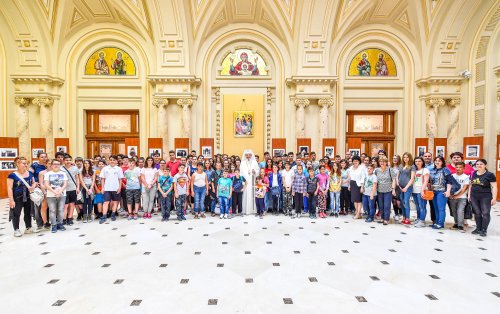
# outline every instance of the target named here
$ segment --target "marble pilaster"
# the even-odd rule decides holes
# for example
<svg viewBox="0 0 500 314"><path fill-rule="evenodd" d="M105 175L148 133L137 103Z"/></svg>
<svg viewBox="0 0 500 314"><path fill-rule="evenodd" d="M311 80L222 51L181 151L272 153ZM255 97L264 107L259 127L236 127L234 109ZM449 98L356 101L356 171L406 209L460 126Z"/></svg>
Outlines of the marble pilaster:
<svg viewBox="0 0 500 314"><path fill-rule="evenodd" d="M53 123L53 119L52 108L55 100L51 97L35 97L32 101L33 104L40 107L40 115L41 133L41 137L46 139L46 152L48 156L54 156L54 148Z"/></svg>
<svg viewBox="0 0 500 314"><path fill-rule="evenodd" d="M168 153L169 149L168 142L168 121L167 108L169 100L165 97L153 97L153 106L158 108L157 116L158 136L163 139L162 144L162 149L164 155Z"/></svg>
<svg viewBox="0 0 500 314"><path fill-rule="evenodd" d="M459 147L460 141L459 142L460 132L459 121L460 107L460 103L461 99L457 97L449 100L448 102L449 110L448 117L447 140L447 149L448 153L459 151Z"/></svg>
<svg viewBox="0 0 500 314"><path fill-rule="evenodd" d="M309 99L303 98L297 98L293 101L296 107L296 137L299 138L304 138L305 136L305 109L309 104L310 103Z"/></svg>
<svg viewBox="0 0 500 314"><path fill-rule="evenodd" d="M30 145L29 122L29 109L30 99L25 97L15 97L16 111L16 134L19 140L19 156L23 156L27 158L31 158L30 149Z"/></svg>
<svg viewBox="0 0 500 314"><path fill-rule="evenodd" d="M318 100L318 104L320 107L320 136L321 140L325 138L328 138L329 134L328 130L329 128L328 122L329 120L329 111L330 107L332 107L334 103L333 98L329 97L331 98L322 98Z"/></svg>
<svg viewBox="0 0 500 314"><path fill-rule="evenodd" d="M433 97L425 100L427 109L426 122L426 130L427 136L429 140L428 151L434 151L434 139L437 135L437 124L438 110L439 106L443 106L445 104L445 100L441 98Z"/></svg>
<svg viewBox="0 0 500 314"><path fill-rule="evenodd" d="M187 98L180 98L177 100L177 104L182 107L182 137L189 138L191 138L191 107L193 103L193 98L189 98L185 97Z"/></svg>

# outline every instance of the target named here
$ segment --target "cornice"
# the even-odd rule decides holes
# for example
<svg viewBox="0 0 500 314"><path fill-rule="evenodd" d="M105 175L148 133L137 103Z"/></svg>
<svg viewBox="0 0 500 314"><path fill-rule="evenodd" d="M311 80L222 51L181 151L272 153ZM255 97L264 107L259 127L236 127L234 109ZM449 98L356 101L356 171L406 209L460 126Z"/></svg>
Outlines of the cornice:
<svg viewBox="0 0 500 314"><path fill-rule="evenodd" d="M49 85L60 86L64 84L64 79L48 75L36 75L16 74L12 74L10 77L12 81L16 84L37 84L44 83Z"/></svg>
<svg viewBox="0 0 500 314"><path fill-rule="evenodd" d="M465 78L461 76L430 76L417 80L415 84L419 87L424 87L434 85L461 85L465 80Z"/></svg>
<svg viewBox="0 0 500 314"><path fill-rule="evenodd" d="M148 81L153 84L163 83L172 84L177 84L182 83L180 84L200 85L201 83L201 79L194 76L188 75L150 75L146 77Z"/></svg>
<svg viewBox="0 0 500 314"><path fill-rule="evenodd" d="M317 84L328 84L332 86L337 83L338 77L336 76L292 76L291 78L287 78L286 80L286 84L287 86L291 86L299 84L308 84L312 85Z"/></svg>

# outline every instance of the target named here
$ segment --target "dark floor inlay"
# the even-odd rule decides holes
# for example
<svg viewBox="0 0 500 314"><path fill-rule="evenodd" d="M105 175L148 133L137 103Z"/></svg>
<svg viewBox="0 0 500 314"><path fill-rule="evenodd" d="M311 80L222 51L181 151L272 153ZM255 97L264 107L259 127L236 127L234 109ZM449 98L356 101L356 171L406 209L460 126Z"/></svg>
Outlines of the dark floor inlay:
<svg viewBox="0 0 500 314"><path fill-rule="evenodd" d="M308 278L310 282L318 282L317 278L315 277L310 277Z"/></svg>
<svg viewBox="0 0 500 314"><path fill-rule="evenodd" d="M245 283L253 283L253 278L246 278L245 281Z"/></svg>
<svg viewBox="0 0 500 314"><path fill-rule="evenodd" d="M218 262L217 267L224 267L224 264L223 263L219 263Z"/></svg>
<svg viewBox="0 0 500 314"><path fill-rule="evenodd" d="M329 233L324 233L325 236L329 236Z"/></svg>
<svg viewBox="0 0 500 314"><path fill-rule="evenodd" d="M486 248L480 247L477 249L484 250L488 250Z"/></svg>
<svg viewBox="0 0 500 314"><path fill-rule="evenodd" d="M336 263L329 261L331 262L327 262L328 265L330 266L334 266L335 264Z"/></svg>
<svg viewBox="0 0 500 314"><path fill-rule="evenodd" d="M203 234L203 236L208 237L206 236L210 236L207 234Z"/></svg>
<svg viewBox="0 0 500 314"><path fill-rule="evenodd" d="M365 297L361 296L356 296L357 301L360 302L367 302L367 299Z"/></svg>
<svg viewBox="0 0 500 314"><path fill-rule="evenodd" d="M48 242L40 242L39 245L43 245L47 243Z"/></svg>
<svg viewBox="0 0 500 314"><path fill-rule="evenodd" d="M267 241L266 244L272 244L272 241Z"/></svg>
<svg viewBox="0 0 500 314"><path fill-rule="evenodd" d="M436 241L440 242L444 242L443 241L442 239L436 239Z"/></svg>
<svg viewBox="0 0 500 314"><path fill-rule="evenodd" d="M86 235L84 234L80 234L79 237L84 237Z"/></svg>
<svg viewBox="0 0 500 314"><path fill-rule="evenodd" d="M150 228L150 230L155 230L157 228Z"/></svg>
<svg viewBox="0 0 500 314"><path fill-rule="evenodd" d="M481 259L486 262L490 262L492 261L486 258L483 258L485 259Z"/></svg>
<svg viewBox="0 0 500 314"><path fill-rule="evenodd" d="M342 250L343 253L349 253L349 251L347 250Z"/></svg>
<svg viewBox="0 0 500 314"><path fill-rule="evenodd" d="M401 232L401 234L406 235L406 233L405 232Z"/></svg>
<svg viewBox="0 0 500 314"><path fill-rule="evenodd" d="M368 235L368 233L361 233L364 235Z"/></svg>
<svg viewBox="0 0 500 314"><path fill-rule="evenodd" d="M389 249L390 252L398 252L394 249Z"/></svg>
<svg viewBox="0 0 500 314"><path fill-rule="evenodd" d="M389 262L385 261L380 261L381 263L385 265L389 265Z"/></svg>
<svg viewBox="0 0 500 314"><path fill-rule="evenodd" d="M93 243L91 242L86 242L85 245L89 245Z"/></svg>
<svg viewBox="0 0 500 314"><path fill-rule="evenodd" d="M133 242L129 245L137 245L137 242Z"/></svg>
<svg viewBox="0 0 500 314"><path fill-rule="evenodd" d="M48 268L49 268L53 266L55 264L47 264L43 267Z"/></svg>
<svg viewBox="0 0 500 314"><path fill-rule="evenodd" d="M53 279L48 282L46 283L49 284L54 284L58 282L60 280L58 279Z"/></svg>
<svg viewBox="0 0 500 314"><path fill-rule="evenodd" d="M432 260L433 262L438 264L442 262L438 260Z"/></svg>
<svg viewBox="0 0 500 314"><path fill-rule="evenodd" d="M50 252L42 252L41 255L46 255L50 254Z"/></svg>
<svg viewBox="0 0 500 314"><path fill-rule="evenodd" d="M340 227L336 226L337 227L333 227L336 229L340 229Z"/></svg>
<svg viewBox="0 0 500 314"><path fill-rule="evenodd" d="M247 255L251 254L251 251L246 251L243 253Z"/></svg>
<svg viewBox="0 0 500 314"><path fill-rule="evenodd" d="M163 268L167 267L168 264L159 264L161 265L158 267Z"/></svg>
<svg viewBox="0 0 500 314"><path fill-rule="evenodd" d="M150 252L144 252L143 255L149 255L152 253Z"/></svg>
<svg viewBox="0 0 500 314"><path fill-rule="evenodd" d="M67 301L65 300L57 300L56 302L51 305L53 306L61 306Z"/></svg>
<svg viewBox="0 0 500 314"><path fill-rule="evenodd" d="M300 230L301 228L301 230L305 228L301 227L299 227Z"/></svg>
<svg viewBox="0 0 500 314"><path fill-rule="evenodd" d="M292 298L283 298L284 305L285 304L293 304L293 302Z"/></svg>
<svg viewBox="0 0 500 314"><path fill-rule="evenodd" d="M181 279L180 284L187 284L189 281L189 279Z"/></svg>
<svg viewBox="0 0 500 314"><path fill-rule="evenodd" d="M268 228L266 227L262 227L262 229L266 230Z"/></svg>
<svg viewBox="0 0 500 314"><path fill-rule="evenodd" d="M112 228L112 230L117 230L119 228L114 227L116 228Z"/></svg>
<svg viewBox="0 0 500 314"><path fill-rule="evenodd" d="M280 263L273 263L273 266L280 266Z"/></svg>
<svg viewBox="0 0 500 314"><path fill-rule="evenodd" d="M248 234L244 234L244 236L248 237L250 235Z"/></svg>
<svg viewBox="0 0 500 314"><path fill-rule="evenodd" d="M195 253L194 251L194 255L201 255L201 252L200 251L196 251Z"/></svg>
<svg viewBox="0 0 500 314"><path fill-rule="evenodd" d="M112 265L110 264L104 264L100 267L107 268Z"/></svg>
<svg viewBox="0 0 500 314"><path fill-rule="evenodd" d="M370 276L370 278L374 281L379 281L380 279L376 276Z"/></svg>
<svg viewBox="0 0 500 314"><path fill-rule="evenodd" d="M436 275L428 275L432 278L435 279L440 279L440 277Z"/></svg>
<svg viewBox="0 0 500 314"><path fill-rule="evenodd" d="M98 255L102 252L93 252L92 255Z"/></svg>
<svg viewBox="0 0 500 314"><path fill-rule="evenodd" d="M427 294L425 295L428 299L433 300L438 300L438 298L431 294Z"/></svg>
<svg viewBox="0 0 500 314"><path fill-rule="evenodd" d="M294 251L294 254L300 254L300 251Z"/></svg>
<svg viewBox="0 0 500 314"><path fill-rule="evenodd" d="M285 233L284 236L289 236L289 234L287 233Z"/></svg>
<svg viewBox="0 0 500 314"><path fill-rule="evenodd" d="M244 222L244 224L248 224L248 222Z"/></svg>
<svg viewBox="0 0 500 314"><path fill-rule="evenodd" d="M113 284L119 284L123 283L124 279L119 279L115 280Z"/></svg>
<svg viewBox="0 0 500 314"><path fill-rule="evenodd" d="M316 241L310 241L311 244L316 244Z"/></svg>
<svg viewBox="0 0 500 314"><path fill-rule="evenodd" d="M126 237L126 234L122 234L122 235L119 236L121 237Z"/></svg>
<svg viewBox="0 0 500 314"><path fill-rule="evenodd" d="M360 242L356 240L354 241L352 242L358 244L360 243Z"/></svg>
<svg viewBox="0 0 500 314"><path fill-rule="evenodd" d="M139 306L141 304L142 300L133 300L130 305L131 306Z"/></svg>
<svg viewBox="0 0 500 314"><path fill-rule="evenodd" d="M226 241L222 242L222 245L227 245L228 243L229 242L224 242Z"/></svg>
<svg viewBox="0 0 500 314"><path fill-rule="evenodd" d="M435 248L434 250L439 252L443 251L443 250L439 248Z"/></svg>
<svg viewBox="0 0 500 314"><path fill-rule="evenodd" d="M500 292L491 292L492 294L500 298Z"/></svg>
<svg viewBox="0 0 500 314"><path fill-rule="evenodd" d="M491 277L498 277L498 276L492 273L487 273L485 274Z"/></svg>
<svg viewBox="0 0 500 314"><path fill-rule="evenodd" d="M399 240L395 240L395 242L401 243L403 241Z"/></svg>
<svg viewBox="0 0 500 314"><path fill-rule="evenodd" d="M208 301L208 305L217 305L218 301L218 299L209 299Z"/></svg>
<svg viewBox="0 0 500 314"><path fill-rule="evenodd" d="M177 242L177 245L182 245L184 243L182 242Z"/></svg>
<svg viewBox="0 0 500 314"><path fill-rule="evenodd" d="M167 237L169 235L167 234L162 234L162 237Z"/></svg>

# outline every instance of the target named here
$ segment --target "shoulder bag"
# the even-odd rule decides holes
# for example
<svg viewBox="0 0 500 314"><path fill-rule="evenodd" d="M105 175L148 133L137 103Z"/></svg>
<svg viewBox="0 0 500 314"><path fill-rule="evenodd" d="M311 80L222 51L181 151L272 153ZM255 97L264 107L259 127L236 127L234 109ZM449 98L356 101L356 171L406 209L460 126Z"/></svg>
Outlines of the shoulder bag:
<svg viewBox="0 0 500 314"><path fill-rule="evenodd" d="M82 202L83 198L83 196L80 189L76 191L77 201ZM68 175L71 179L75 185L75 188L77 185L74 179L71 174L66 167L63 166L62 168L68 173Z"/></svg>
<svg viewBox="0 0 500 314"><path fill-rule="evenodd" d="M31 192L30 193L30 199L36 204L34 205L40 206L44 198L44 195L42 190L38 187L37 187ZM28 190L32 187L16 172L15 171L16 176L21 180Z"/></svg>

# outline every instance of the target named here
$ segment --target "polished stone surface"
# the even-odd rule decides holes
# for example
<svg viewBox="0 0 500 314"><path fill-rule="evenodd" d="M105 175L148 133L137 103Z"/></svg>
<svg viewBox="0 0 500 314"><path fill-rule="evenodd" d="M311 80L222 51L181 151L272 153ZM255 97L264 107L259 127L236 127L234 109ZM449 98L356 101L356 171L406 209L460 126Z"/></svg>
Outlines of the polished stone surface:
<svg viewBox="0 0 500 314"><path fill-rule="evenodd" d="M430 228L418 229L397 224L383 225L345 217L311 220L305 216L299 219L266 215L262 220L252 216L223 220L209 217L203 220L193 220L191 214L185 222L160 222L158 215L149 220L129 221L122 219L102 225L95 222L88 224L78 222L66 231L53 234L46 232L14 238L12 226L8 221L7 203L3 200L0 205L0 313L176 313L495 313L500 307L500 205L494 208L488 237L483 238L470 234L472 227L465 233L449 230L435 231Z"/></svg>

